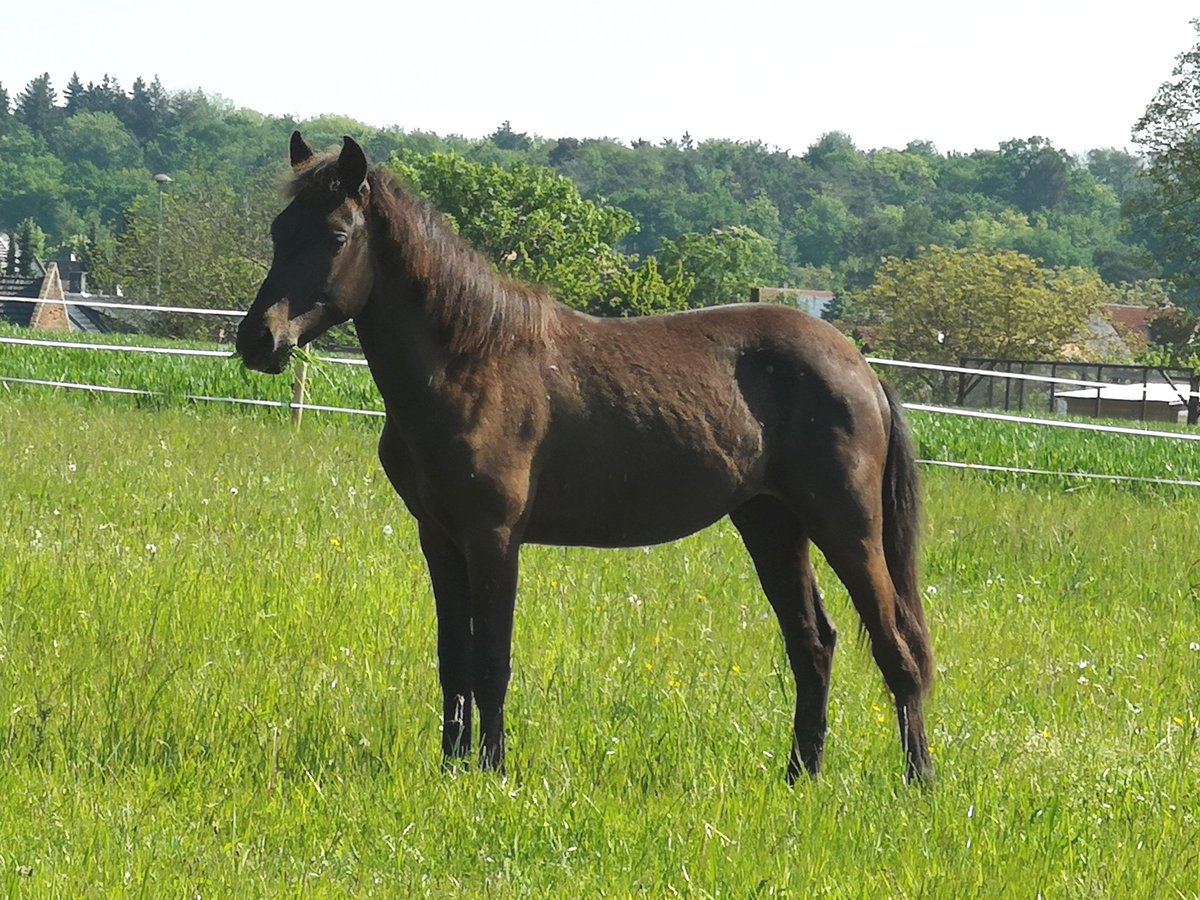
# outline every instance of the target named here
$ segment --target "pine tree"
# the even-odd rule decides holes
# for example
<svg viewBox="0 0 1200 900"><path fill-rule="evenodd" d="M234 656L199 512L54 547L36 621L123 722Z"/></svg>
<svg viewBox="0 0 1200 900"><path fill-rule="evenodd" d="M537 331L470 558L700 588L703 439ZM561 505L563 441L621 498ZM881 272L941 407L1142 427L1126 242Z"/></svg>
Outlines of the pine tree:
<svg viewBox="0 0 1200 900"><path fill-rule="evenodd" d="M49 73L45 73L32 80L17 98L16 107L16 118L36 135L46 137L57 122L59 109L56 105L57 93L52 87Z"/></svg>
<svg viewBox="0 0 1200 900"><path fill-rule="evenodd" d="M72 75L64 92L65 96L65 114L70 117L78 112L84 111L81 106L84 100L85 89L76 71Z"/></svg>
<svg viewBox="0 0 1200 900"><path fill-rule="evenodd" d="M9 94L1 82L0 85L0 135L5 134L10 128L12 119Z"/></svg>
<svg viewBox="0 0 1200 900"><path fill-rule="evenodd" d="M171 97L162 84L157 75L147 89L153 116L153 130L150 136L152 139L160 137L159 133L169 127L172 108Z"/></svg>
<svg viewBox="0 0 1200 900"><path fill-rule="evenodd" d="M110 113L118 117L124 124L129 114L129 98L115 77L105 74L100 84L90 82L82 92L80 100L80 111L103 113Z"/></svg>
<svg viewBox="0 0 1200 900"><path fill-rule="evenodd" d="M44 255L46 235L32 218L26 218L16 227L15 242L19 249L19 256L16 267L16 274L27 276L33 274L33 262Z"/></svg>
<svg viewBox="0 0 1200 900"><path fill-rule="evenodd" d="M144 80L140 76L134 81L128 106L128 121L125 123L129 130L140 142L144 142L150 138L155 130L155 113L152 96Z"/></svg>

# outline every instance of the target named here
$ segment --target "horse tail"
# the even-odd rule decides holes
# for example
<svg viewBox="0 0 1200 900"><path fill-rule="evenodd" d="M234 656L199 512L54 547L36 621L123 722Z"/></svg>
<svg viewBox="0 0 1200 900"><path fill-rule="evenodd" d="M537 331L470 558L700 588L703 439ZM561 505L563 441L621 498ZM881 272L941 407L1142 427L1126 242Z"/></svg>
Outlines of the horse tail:
<svg viewBox="0 0 1200 900"><path fill-rule="evenodd" d="M919 482L914 448L910 430L903 414L901 402L891 387L881 380L890 410L891 426L883 482L883 542L885 559L897 594L896 613L897 627L917 665L922 693L927 693L932 685L934 674L933 651L924 615L918 581L918 565L920 518Z"/></svg>

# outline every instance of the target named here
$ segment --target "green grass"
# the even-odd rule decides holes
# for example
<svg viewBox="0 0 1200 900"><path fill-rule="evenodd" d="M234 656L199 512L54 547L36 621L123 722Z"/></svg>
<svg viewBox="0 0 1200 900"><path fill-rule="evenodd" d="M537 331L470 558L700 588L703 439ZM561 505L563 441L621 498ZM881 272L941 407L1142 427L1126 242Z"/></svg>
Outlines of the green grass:
<svg viewBox="0 0 1200 900"><path fill-rule="evenodd" d="M921 454L928 459L1066 472L1082 472L1179 480L1200 480L1200 446L1197 442L1078 432L1035 426L991 422L914 411L911 415ZM137 400L142 407L167 408L185 403L188 396L258 398L286 404L292 400L292 380L247 371L238 360L154 355L127 352L0 345L0 376L124 387L151 392L156 396ZM382 405L366 368L321 362L312 353L308 373L308 403L339 408L379 410ZM87 343L151 345L230 351L230 346L123 335L71 336L73 341ZM0 396L45 397L51 388L0 382ZM279 411L251 406L230 406L227 410L257 418L277 419L283 416ZM31 331L0 326L0 336L29 338ZM376 429L379 423L367 417L366 427ZM1137 427L1137 423L1123 421L1114 424ZM1152 423L1154 431L1170 427ZM42 339L56 339L62 336L45 334ZM1078 478L1058 484L1079 484ZM1194 434L1196 429L1178 428Z"/></svg>
<svg viewBox="0 0 1200 900"><path fill-rule="evenodd" d="M509 710L510 776L440 769L433 605L411 522L375 463L373 430L360 421L327 416L295 431L273 417L232 416L213 408L151 409L24 394L0 399L0 885L16 896L128 895L631 896L1200 896L1197 750L1200 677L1200 525L1194 491L1087 484L1079 488L956 472L928 471L925 582L940 679L928 711L938 783L931 791L907 788L888 700L843 591L823 565L817 572L844 637L835 667L825 777L789 788L783 778L792 689L779 637L735 533L727 523L672 546L621 552L527 548L524 554Z"/></svg>
<svg viewBox="0 0 1200 900"><path fill-rule="evenodd" d="M1080 431L1018 422L1000 422L915 411L909 414L920 455L927 459L1023 468L1066 473L1079 472L1171 480L1200 481L1200 442L1161 437ZM1194 427L1116 421L1108 423L1127 428L1142 428L1192 435L1200 434ZM1080 484L1080 479L1058 479L1058 485ZM1096 424L1096 419L1059 419Z"/></svg>
<svg viewBox="0 0 1200 900"><path fill-rule="evenodd" d="M176 356L127 351L0 344L0 375L16 378L127 388L154 394L138 401L143 406L162 408L186 402L186 397L251 398L287 403L292 400L292 378L277 378L248 370L235 358ZM317 362L317 354L310 354L307 403L353 409L381 409L382 405L366 367ZM93 335L71 334L71 343L192 349L232 353L231 345L117 334ZM61 334L39 333L11 326L0 326L0 337L63 341ZM0 382L0 390L17 396L44 397L49 387ZM245 414L257 415L263 412L258 406L231 407Z"/></svg>

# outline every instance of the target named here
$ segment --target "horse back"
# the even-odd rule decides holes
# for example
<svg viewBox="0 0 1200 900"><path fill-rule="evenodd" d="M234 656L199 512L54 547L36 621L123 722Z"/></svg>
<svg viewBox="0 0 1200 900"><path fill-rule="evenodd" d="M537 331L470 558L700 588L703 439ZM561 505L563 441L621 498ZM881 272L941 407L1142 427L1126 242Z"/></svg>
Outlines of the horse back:
<svg viewBox="0 0 1200 900"><path fill-rule="evenodd" d="M862 412L880 430L878 380L845 338L826 323L791 309L755 304L639 319L601 320L572 314L557 332L555 342L541 366L550 423L533 464L536 493L530 519L531 541L627 546L669 540L703 528L756 494L773 492L773 469L804 464L806 453L814 464L837 443L835 429L853 431Z"/></svg>

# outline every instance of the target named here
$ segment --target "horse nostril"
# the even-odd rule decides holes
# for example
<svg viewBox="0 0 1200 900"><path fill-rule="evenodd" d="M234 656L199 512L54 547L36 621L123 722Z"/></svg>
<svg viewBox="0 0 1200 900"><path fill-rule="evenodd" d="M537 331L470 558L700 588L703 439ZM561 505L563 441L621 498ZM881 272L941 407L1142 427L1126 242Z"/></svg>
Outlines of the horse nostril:
<svg viewBox="0 0 1200 900"><path fill-rule="evenodd" d="M235 353L247 368L263 372L269 368L274 352L274 342L269 333L264 329L244 329L239 331L235 347Z"/></svg>

